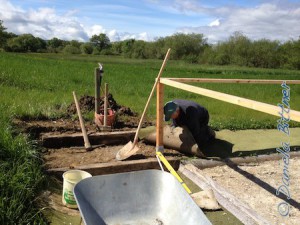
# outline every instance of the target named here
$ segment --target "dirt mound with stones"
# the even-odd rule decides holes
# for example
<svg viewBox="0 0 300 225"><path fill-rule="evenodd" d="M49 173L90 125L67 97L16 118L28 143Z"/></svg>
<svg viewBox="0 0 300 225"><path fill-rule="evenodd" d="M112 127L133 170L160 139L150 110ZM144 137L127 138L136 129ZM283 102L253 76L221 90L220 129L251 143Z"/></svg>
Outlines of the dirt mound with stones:
<svg viewBox="0 0 300 225"><path fill-rule="evenodd" d="M118 115L137 116L137 113L133 112L129 107L122 106L117 103L112 94L109 94L108 97L108 107L115 111ZM92 111L95 109L95 97L87 95L83 95L79 100L79 104L81 111L85 112ZM67 111L69 115L76 114L76 107L75 103L73 103L67 107ZM101 97L100 100L100 111L104 109L104 97Z"/></svg>

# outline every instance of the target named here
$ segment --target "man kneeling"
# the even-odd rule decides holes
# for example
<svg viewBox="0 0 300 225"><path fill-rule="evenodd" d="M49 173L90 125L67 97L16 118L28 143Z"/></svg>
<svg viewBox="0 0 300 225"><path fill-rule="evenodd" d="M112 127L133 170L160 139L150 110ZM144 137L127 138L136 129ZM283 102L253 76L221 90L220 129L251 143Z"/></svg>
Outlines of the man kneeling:
<svg viewBox="0 0 300 225"><path fill-rule="evenodd" d="M185 127L189 130L196 142L199 147L200 148L208 144L211 140L215 139L215 132L208 126L209 118L209 114L206 108L192 101L185 100L179 99L174 100L166 103L164 109L165 121L172 119L172 127Z"/></svg>

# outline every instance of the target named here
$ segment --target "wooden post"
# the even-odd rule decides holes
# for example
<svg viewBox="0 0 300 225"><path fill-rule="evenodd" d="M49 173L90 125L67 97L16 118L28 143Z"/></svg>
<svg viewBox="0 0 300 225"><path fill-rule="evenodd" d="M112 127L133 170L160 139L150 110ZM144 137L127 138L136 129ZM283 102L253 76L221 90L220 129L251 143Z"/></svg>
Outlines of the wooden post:
<svg viewBox="0 0 300 225"><path fill-rule="evenodd" d="M99 68L95 68L95 73L94 71L95 77L95 111L98 115L100 112L100 104L99 106L100 98L100 72Z"/></svg>
<svg viewBox="0 0 300 225"><path fill-rule="evenodd" d="M157 86L157 110L156 115L157 113L156 131L157 136L156 137L156 150L159 151L163 151L164 147L163 146L163 130L164 114L163 109L164 95L163 90L164 92L164 85L158 81Z"/></svg>
<svg viewBox="0 0 300 225"><path fill-rule="evenodd" d="M105 89L104 104L104 125L106 128L107 124L107 115L108 99L108 85L109 84L105 83Z"/></svg>

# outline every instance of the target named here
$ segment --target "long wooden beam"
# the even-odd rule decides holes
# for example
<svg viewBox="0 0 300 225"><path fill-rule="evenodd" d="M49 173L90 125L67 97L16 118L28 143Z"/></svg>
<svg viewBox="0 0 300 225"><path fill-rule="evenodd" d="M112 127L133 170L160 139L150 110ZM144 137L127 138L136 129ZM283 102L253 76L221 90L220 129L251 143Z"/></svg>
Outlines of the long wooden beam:
<svg viewBox="0 0 300 225"><path fill-rule="evenodd" d="M224 79L206 78L161 78L161 80L166 79L172 80L174 81L188 83L186 82L191 82L210 83L238 83L257 84L282 84L282 82L286 82L286 84L300 84L300 80L272 80L254 79Z"/></svg>
<svg viewBox="0 0 300 225"><path fill-rule="evenodd" d="M191 164L200 169L213 168L213 167L226 165L229 163L233 163L237 165L254 164L260 163L268 161L273 161L282 159L282 155L277 153L273 153L275 154L265 155L250 156L242 157L237 157L227 158L220 161L208 159L200 159L202 158L193 159L181 160L181 165ZM295 151L297 152L290 152L289 155L290 158L300 158L300 151Z"/></svg>
<svg viewBox="0 0 300 225"><path fill-rule="evenodd" d="M56 177L62 178L62 174L67 171L71 169L77 169L86 171L92 174L93 176L98 175L111 174L124 172L128 172L142 170L156 169L160 169L160 167L158 163L156 158L147 158L149 159L144 159L124 161L117 161L105 163L101 163L82 165L77 166L70 168L71 167L56 168L52 168L47 170L48 173L53 174L58 176ZM180 159L176 157L166 157L168 161L175 170L179 170Z"/></svg>
<svg viewBox="0 0 300 225"><path fill-rule="evenodd" d="M47 148L59 148L66 147L79 146L83 146L83 142L82 135L81 133L65 134L58 134L54 135L49 133L42 135L42 145ZM89 134L89 140L92 145L96 145L101 144L110 145L125 144L129 141L132 140L135 134L135 131L118 131L116 132L100 132Z"/></svg>
<svg viewBox="0 0 300 225"><path fill-rule="evenodd" d="M179 168L179 172L180 172L190 179L198 186L202 189L212 189L217 200L220 204L240 220L243 224L248 225L258 224L261 225L271 225L270 221L263 217L248 205L241 201L235 196L229 192L212 179L209 177L204 175L199 169L194 166L190 164L186 165L185 166L181 164Z"/></svg>
<svg viewBox="0 0 300 225"><path fill-rule="evenodd" d="M160 79L160 82L166 85L174 87L190 92L198 94L209 97L226 102L227 102L248 108L258 111L277 116L280 116L279 113L280 108L278 106L274 106L269 104L256 101L240 97L211 90L194 86L182 83L172 80L164 78L165 79ZM290 120L294 120L295 121L300 122L300 111L290 110L289 112Z"/></svg>

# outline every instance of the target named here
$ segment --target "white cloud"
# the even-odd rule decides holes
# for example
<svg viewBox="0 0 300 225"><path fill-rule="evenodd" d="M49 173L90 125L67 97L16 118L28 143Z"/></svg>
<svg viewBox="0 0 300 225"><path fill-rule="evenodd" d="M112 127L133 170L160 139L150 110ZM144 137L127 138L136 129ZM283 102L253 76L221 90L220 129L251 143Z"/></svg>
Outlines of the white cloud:
<svg viewBox="0 0 300 225"><path fill-rule="evenodd" d="M54 8L42 8L25 10L12 4L9 0L0 0L0 19L4 21L4 25L8 31L18 34L30 33L38 37L45 39L50 39L54 37L67 40L73 40L86 41L94 34L106 33L112 42L132 38L143 40L149 40L147 33L136 34L128 33L120 33L116 30L107 30L102 26L98 24L95 24L91 26L86 26L80 23L76 16L77 10L72 10L68 11L63 14L59 14Z"/></svg>
<svg viewBox="0 0 300 225"><path fill-rule="evenodd" d="M77 19L74 15L75 11L69 11L64 15L58 15L55 9L49 8L40 8L36 10L34 9L25 10L19 7L14 6L7 0L0 0L0 18L4 21L4 25L6 26L8 31L18 34L26 33L30 33L36 36L46 39L50 39L56 37L68 40L75 39L83 41L88 39L88 36L83 25L79 23Z"/></svg>
<svg viewBox="0 0 300 225"><path fill-rule="evenodd" d="M215 26L219 26L220 24L220 20L218 19L216 20L215 20L208 24L210 25L207 26L211 27Z"/></svg>
<svg viewBox="0 0 300 225"><path fill-rule="evenodd" d="M272 40L276 40L285 41L291 39L297 39L300 34L300 28L299 24L300 20L300 8L299 4L290 4L287 6L283 6L273 3L266 3L253 7L236 7L226 8L226 7L206 9L206 13L212 16L222 18L212 22L206 26L191 27L187 26L178 29L178 32L189 33L195 32L196 33L203 33L208 39L208 41L213 43L227 38L236 31L240 31L251 39L260 39L264 38ZM197 12L197 7L193 4L193 10ZM203 6L198 9L203 13ZM192 9L190 7L185 7L184 10Z"/></svg>
<svg viewBox="0 0 300 225"><path fill-rule="evenodd" d="M121 39L117 31L115 30L111 30L111 31L107 33L109 34L107 34L110 40L113 41L120 41Z"/></svg>
<svg viewBox="0 0 300 225"><path fill-rule="evenodd" d="M89 37L90 37L94 35L99 35L101 33L106 33L106 31L102 26L98 25L93 25L87 32Z"/></svg>
<svg viewBox="0 0 300 225"><path fill-rule="evenodd" d="M152 40L149 36L147 32L137 33L130 33L126 32L122 33L114 32L115 33L111 36L111 40L120 41L128 39L134 39L139 40L150 41ZM109 34L108 36L110 37Z"/></svg>

